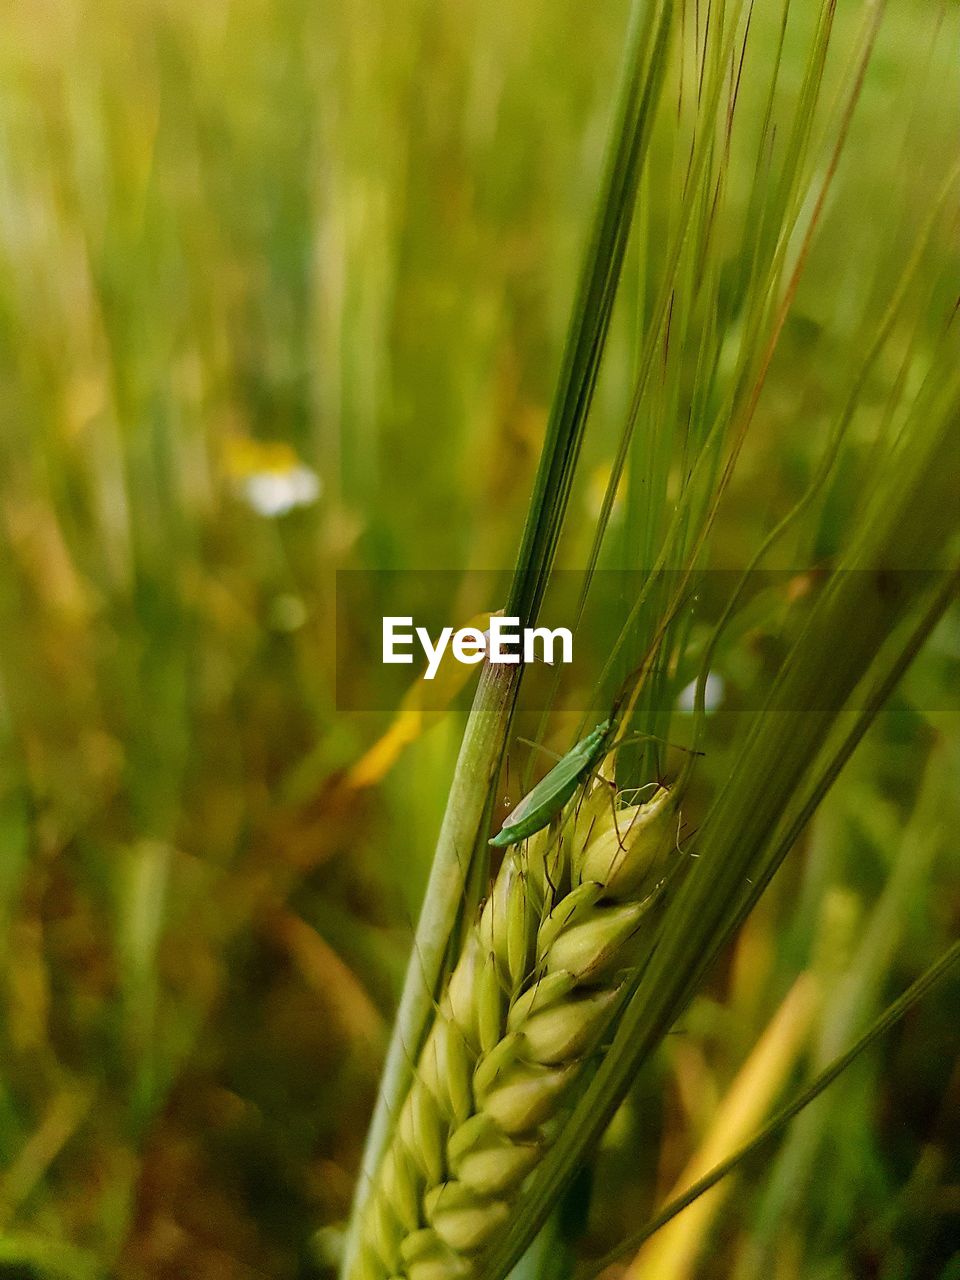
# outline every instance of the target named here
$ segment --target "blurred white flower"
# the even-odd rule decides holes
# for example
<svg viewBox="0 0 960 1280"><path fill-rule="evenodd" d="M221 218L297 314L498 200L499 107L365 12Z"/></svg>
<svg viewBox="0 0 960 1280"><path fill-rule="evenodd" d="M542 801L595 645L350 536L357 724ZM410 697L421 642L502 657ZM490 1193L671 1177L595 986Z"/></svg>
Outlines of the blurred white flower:
<svg viewBox="0 0 960 1280"><path fill-rule="evenodd" d="M285 514L294 508L311 505L321 494L321 483L318 475L304 464L299 464L286 471L265 471L249 475L241 484L241 492L250 506L262 516L273 517Z"/></svg>
<svg viewBox="0 0 960 1280"><path fill-rule="evenodd" d="M707 715L712 714L722 703L725 693L725 683L722 677L714 672L709 672L706 679L704 694L704 708ZM676 707L679 712L685 714L693 714L695 707L695 701L697 681L693 680L678 695Z"/></svg>
<svg viewBox="0 0 960 1280"><path fill-rule="evenodd" d="M243 436L235 436L226 441L225 462L237 492L257 514L270 518L283 515L296 508L312 505L322 493L322 483L318 474L301 461L290 445L279 441L259 441Z"/></svg>

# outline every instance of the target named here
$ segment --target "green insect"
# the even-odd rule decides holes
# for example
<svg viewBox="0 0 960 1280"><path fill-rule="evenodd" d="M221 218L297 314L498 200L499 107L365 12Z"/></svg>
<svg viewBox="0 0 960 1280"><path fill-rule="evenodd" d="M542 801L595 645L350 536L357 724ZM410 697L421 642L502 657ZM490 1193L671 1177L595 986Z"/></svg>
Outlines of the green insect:
<svg viewBox="0 0 960 1280"><path fill-rule="evenodd" d="M523 797L507 817L499 833L488 841L491 846L504 847L517 843L545 827L570 799L583 779L606 752L614 725L612 719L606 719L579 742Z"/></svg>

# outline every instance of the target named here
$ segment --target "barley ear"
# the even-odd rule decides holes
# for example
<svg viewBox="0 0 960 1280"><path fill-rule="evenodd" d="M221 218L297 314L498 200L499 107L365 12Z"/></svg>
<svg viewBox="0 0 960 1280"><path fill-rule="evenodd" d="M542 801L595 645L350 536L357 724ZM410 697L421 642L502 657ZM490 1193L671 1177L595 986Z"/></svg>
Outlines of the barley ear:
<svg viewBox="0 0 960 1280"><path fill-rule="evenodd" d="M477 1256L507 1222L518 1193L552 1142L568 1100L615 1016L622 980L671 857L675 857L677 798L662 786L648 803L617 808L607 783L593 781L572 799L560 824L507 852L487 899L442 993L391 1143L380 1166L361 1223L361 1246L351 1280L470 1280Z"/></svg>

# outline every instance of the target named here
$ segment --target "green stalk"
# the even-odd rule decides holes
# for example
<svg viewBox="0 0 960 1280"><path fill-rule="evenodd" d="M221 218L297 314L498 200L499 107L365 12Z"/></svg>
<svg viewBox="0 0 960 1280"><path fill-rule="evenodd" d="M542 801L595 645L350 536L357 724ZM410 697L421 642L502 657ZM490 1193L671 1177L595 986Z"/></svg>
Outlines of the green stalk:
<svg viewBox="0 0 960 1280"><path fill-rule="evenodd" d="M535 622L553 563L602 356L634 210L637 188L663 81L673 13L672 1L637 0L634 6L604 176L572 316L543 449L506 611L524 626ZM374 1174L382 1159L396 1115L412 1079L412 1064L421 1048L459 919L465 890L502 759L522 675L522 666L484 669L467 724L449 795L360 1171L344 1255L343 1276L350 1274L356 1252L359 1226Z"/></svg>
<svg viewBox="0 0 960 1280"><path fill-rule="evenodd" d="M542 454L525 526L507 613L521 618L521 626L536 618L554 558L602 356L636 202L639 180L665 76L674 5L667 0L658 11L656 0L641 0L634 4L615 125L588 254L581 277Z"/></svg>
<svg viewBox="0 0 960 1280"><path fill-rule="evenodd" d="M372 1179L388 1143L395 1115L412 1079L412 1065L420 1049L438 988L465 887L474 849L497 772L519 684L520 667L485 665L469 716L448 797L391 1040L385 1062L377 1104L368 1134L355 1198L343 1274L347 1276L357 1245L357 1231Z"/></svg>
<svg viewBox="0 0 960 1280"><path fill-rule="evenodd" d="M809 614L730 777L706 817L697 841L698 860L666 911L662 933L602 1063L553 1149L545 1158L505 1233L483 1262L481 1280L496 1280L508 1270L545 1218L583 1152L598 1138L632 1078L686 1005L707 968L741 917L744 901L755 897L754 877L771 869L768 855L784 817L807 788L809 776L856 689L874 673L887 643L936 600L942 612L949 600L939 567L955 564L960 526L960 381L955 376L942 383L937 380L920 396L899 448L888 460L886 483L878 487L859 538ZM778 857L786 855L787 845L779 844Z"/></svg>

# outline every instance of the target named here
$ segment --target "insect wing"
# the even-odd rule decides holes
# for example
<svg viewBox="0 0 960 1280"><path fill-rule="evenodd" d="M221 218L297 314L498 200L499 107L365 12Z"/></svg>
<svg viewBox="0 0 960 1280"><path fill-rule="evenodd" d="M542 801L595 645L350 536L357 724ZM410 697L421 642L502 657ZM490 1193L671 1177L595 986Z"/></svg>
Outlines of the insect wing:
<svg viewBox="0 0 960 1280"><path fill-rule="evenodd" d="M609 729L609 721L604 721L569 751L518 803L504 821L500 833L489 843L502 847L533 834L547 824L550 820L569 800L586 770L593 764L604 747Z"/></svg>

